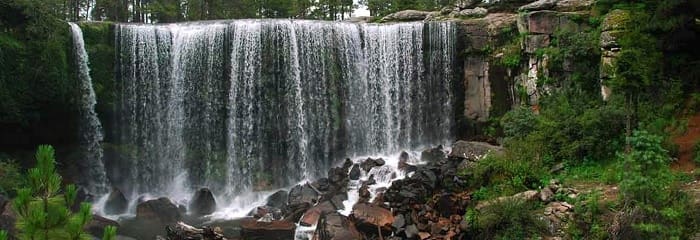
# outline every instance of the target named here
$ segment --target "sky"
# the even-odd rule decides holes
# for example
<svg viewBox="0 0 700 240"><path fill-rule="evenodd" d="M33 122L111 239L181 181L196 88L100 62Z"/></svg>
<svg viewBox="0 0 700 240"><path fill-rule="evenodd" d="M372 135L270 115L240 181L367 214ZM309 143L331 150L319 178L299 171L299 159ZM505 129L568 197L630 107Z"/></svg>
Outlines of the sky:
<svg viewBox="0 0 700 240"><path fill-rule="evenodd" d="M357 9L355 9L352 15L353 17L366 16L370 16L370 13L366 6L362 5ZM354 3L358 5L359 5L358 2L360 0L354 0Z"/></svg>

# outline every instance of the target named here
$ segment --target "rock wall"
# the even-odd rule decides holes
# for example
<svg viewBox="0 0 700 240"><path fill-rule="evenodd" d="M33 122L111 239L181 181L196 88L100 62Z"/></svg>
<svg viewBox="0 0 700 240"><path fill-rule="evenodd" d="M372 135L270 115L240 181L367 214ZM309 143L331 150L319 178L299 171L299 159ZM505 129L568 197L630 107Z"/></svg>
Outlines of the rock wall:
<svg viewBox="0 0 700 240"><path fill-rule="evenodd" d="M560 70L550 71L550 57L543 53L543 49L550 47L555 33L562 31L577 32L588 30L587 21L580 21L588 18L593 0L542 0L508 8L489 9L489 13L483 17L460 19L460 39L465 45L462 53L463 67L463 84L464 97L461 102L464 106L458 106L460 129L459 138L468 138L482 134L484 126L488 124L489 119L499 116L516 106L531 106L536 109L540 98L559 86L543 84L547 78L569 78L573 71L574 59L565 59ZM443 19L463 16L456 13L466 11L456 6L454 10L445 10L429 15L428 19ZM604 56L602 62L612 63L609 56ZM607 97L605 88L602 84L603 96ZM608 77L601 72L601 80ZM443 17L435 17L441 13Z"/></svg>

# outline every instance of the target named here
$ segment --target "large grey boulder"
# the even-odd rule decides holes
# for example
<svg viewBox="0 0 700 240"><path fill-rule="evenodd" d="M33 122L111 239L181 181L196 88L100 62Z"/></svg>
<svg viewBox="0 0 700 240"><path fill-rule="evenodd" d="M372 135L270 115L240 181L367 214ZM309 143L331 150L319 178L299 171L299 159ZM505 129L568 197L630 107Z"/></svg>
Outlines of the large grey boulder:
<svg viewBox="0 0 700 240"><path fill-rule="evenodd" d="M382 18L381 21L390 21L388 22L395 21L420 21L426 19L426 18L431 12L427 11L409 10L403 10L405 11L401 11L394 13L390 14Z"/></svg>
<svg viewBox="0 0 700 240"><path fill-rule="evenodd" d="M545 10L549 10L554 8L559 0L539 0L522 6L517 9L520 11L530 11Z"/></svg>
<svg viewBox="0 0 700 240"><path fill-rule="evenodd" d="M115 215L125 213L128 207L128 201L124 194L118 189L114 188L112 192L109 195L105 204L104 209L104 213L110 215Z"/></svg>
<svg viewBox="0 0 700 240"><path fill-rule="evenodd" d="M196 192L192 199L190 204L189 209L192 214L196 216L202 216L211 214L215 211L217 206L216 201L211 191L207 188L202 188Z"/></svg>
<svg viewBox="0 0 700 240"><path fill-rule="evenodd" d="M465 9L458 12L455 12L454 15L456 17L477 18L483 17L488 14L488 10L486 8L478 7L477 8L469 9Z"/></svg>

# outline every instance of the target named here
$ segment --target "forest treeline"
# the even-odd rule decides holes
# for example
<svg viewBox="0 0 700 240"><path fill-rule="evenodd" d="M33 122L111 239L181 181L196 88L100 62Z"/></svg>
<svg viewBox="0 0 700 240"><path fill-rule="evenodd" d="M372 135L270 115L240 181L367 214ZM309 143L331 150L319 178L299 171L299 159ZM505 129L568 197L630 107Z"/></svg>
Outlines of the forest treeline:
<svg viewBox="0 0 700 240"><path fill-rule="evenodd" d="M2 0L0 4L7 9L29 7L38 7L50 9L50 15L69 21L98 20L125 22L140 22L159 23L218 19L273 18L315 19L326 20L342 20L350 17L355 9L365 5L370 11L372 16L381 16L389 13L406 9L435 10L447 5L465 0L361 0L357 1L349 0Z"/></svg>

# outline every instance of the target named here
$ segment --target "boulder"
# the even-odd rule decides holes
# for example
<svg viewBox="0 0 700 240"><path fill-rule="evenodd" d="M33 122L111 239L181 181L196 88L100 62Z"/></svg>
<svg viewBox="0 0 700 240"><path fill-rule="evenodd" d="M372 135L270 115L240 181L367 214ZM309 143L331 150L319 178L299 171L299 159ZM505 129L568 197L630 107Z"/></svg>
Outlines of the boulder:
<svg viewBox="0 0 700 240"><path fill-rule="evenodd" d="M136 218L143 220L157 220L165 224L173 224L181 220L182 216L179 211L177 206L169 199L165 197L160 198L146 201L137 205Z"/></svg>
<svg viewBox="0 0 700 240"><path fill-rule="evenodd" d="M104 232L104 229L109 226L113 226L118 228L120 226L119 223L113 220L97 215L93 215L93 216L90 222L89 222L84 226L84 230L92 235L96 237L102 237Z"/></svg>
<svg viewBox="0 0 700 240"><path fill-rule="evenodd" d="M482 142L458 141L453 145L451 153L447 156L452 159L465 159L473 161L477 160L488 153L500 154L503 152L503 148L501 147Z"/></svg>
<svg viewBox="0 0 700 240"><path fill-rule="evenodd" d="M410 224L412 225L408 225L404 231L406 238L411 239L418 237L419 233L419 231L415 224Z"/></svg>
<svg viewBox="0 0 700 240"><path fill-rule="evenodd" d="M552 200L554 196L554 192L548 187L545 187L540 191L539 196L540 200L544 202L548 202Z"/></svg>
<svg viewBox="0 0 700 240"><path fill-rule="evenodd" d="M378 228L390 234L392 229L392 225L394 222L394 217L390 210L381 207L366 203L358 203L353 206L351 217L357 225L358 229L368 233L376 233Z"/></svg>
<svg viewBox="0 0 700 240"><path fill-rule="evenodd" d="M444 193L434 196L434 209L440 216L445 218L450 217L455 214L464 215L468 205L469 205L471 199L470 195L466 193Z"/></svg>
<svg viewBox="0 0 700 240"><path fill-rule="evenodd" d="M399 159L398 165L398 169L402 171L405 171L406 173L415 171L416 170L416 166L409 164L408 162L410 158L409 154L404 151L400 154Z"/></svg>
<svg viewBox="0 0 700 240"><path fill-rule="evenodd" d="M425 19L431 12L426 11L408 10L404 10L394 13L390 14L382 18L381 21L387 22L388 21L420 21Z"/></svg>
<svg viewBox="0 0 700 240"><path fill-rule="evenodd" d="M376 159L368 158L360 164L360 168L366 172L369 172L372 168L382 166L386 163L385 162L382 158Z"/></svg>
<svg viewBox="0 0 700 240"><path fill-rule="evenodd" d="M190 204L189 209L192 214L196 216L202 216L212 214L216 209L217 205L213 195L211 191L207 188L202 188L197 191L193 197Z"/></svg>
<svg viewBox="0 0 700 240"><path fill-rule="evenodd" d="M251 211L248 215L258 219L268 216L272 218L274 220L278 220L282 218L283 216L282 211L281 209L269 206L259 206Z"/></svg>
<svg viewBox="0 0 700 240"><path fill-rule="evenodd" d="M437 147L424 150L421 154L421 161L422 161L430 163L437 163L441 162L447 158L446 154L443 149L442 145L437 146Z"/></svg>
<svg viewBox="0 0 700 240"><path fill-rule="evenodd" d="M316 230L314 234L314 240L335 240L358 239L363 239L361 234L356 228L352 221L350 221L348 217L342 215L337 212L332 212L321 216L318 223Z"/></svg>
<svg viewBox="0 0 700 240"><path fill-rule="evenodd" d="M525 14L525 18L527 23L527 29L530 34L553 34L559 26L560 22L559 13L555 11L536 11Z"/></svg>
<svg viewBox="0 0 700 240"><path fill-rule="evenodd" d="M394 222L393 220L392 227L395 229L400 229L404 227L406 223L406 220L403 214L399 214L394 217Z"/></svg>
<svg viewBox="0 0 700 240"><path fill-rule="evenodd" d="M121 214L126 212L128 208L128 201L124 194L118 189L114 188L111 193L110 193L104 206L104 213L108 215L114 215Z"/></svg>
<svg viewBox="0 0 700 240"><path fill-rule="evenodd" d="M287 201L289 194L286 190L280 190L267 197L266 202L266 206L268 206L280 209L285 209L287 206Z"/></svg>
<svg viewBox="0 0 700 240"><path fill-rule="evenodd" d="M294 239L294 235L296 226L293 222L283 220L279 221L263 222L252 219L245 219L241 221L241 238L248 240L289 240Z"/></svg>
<svg viewBox="0 0 700 240"><path fill-rule="evenodd" d="M458 12L453 12L454 17L474 18L480 18L485 16L488 14L488 10L486 8L478 7L477 8L469 9L465 9Z"/></svg>
<svg viewBox="0 0 700 240"><path fill-rule="evenodd" d="M558 1L559 0L539 0L522 6L517 9L520 11L529 11L548 10L553 9L556 5Z"/></svg>
<svg viewBox="0 0 700 240"><path fill-rule="evenodd" d="M325 201L315 206L314 206L305 212L301 219L300 218L299 224L303 226L311 226L316 225L318 220L322 215L327 214L331 212L337 211L337 209L330 201Z"/></svg>
<svg viewBox="0 0 700 240"><path fill-rule="evenodd" d="M315 205L319 198L319 193L308 184L301 185L297 185L290 190L288 197L288 204L291 208L296 205L303 204L305 203L311 205Z"/></svg>
<svg viewBox="0 0 700 240"><path fill-rule="evenodd" d="M360 167L358 164L354 164L351 168L349 174L349 179L352 180L356 180L360 179L361 175Z"/></svg>
<svg viewBox="0 0 700 240"><path fill-rule="evenodd" d="M554 10L562 12L571 12L589 10L593 4L594 0L558 0L555 6Z"/></svg>

